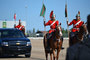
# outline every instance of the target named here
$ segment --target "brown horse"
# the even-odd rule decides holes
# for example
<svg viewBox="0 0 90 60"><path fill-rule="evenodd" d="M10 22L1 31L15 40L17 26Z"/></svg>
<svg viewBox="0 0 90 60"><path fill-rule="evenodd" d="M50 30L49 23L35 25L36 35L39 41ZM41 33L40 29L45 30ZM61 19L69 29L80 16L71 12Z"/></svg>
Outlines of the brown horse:
<svg viewBox="0 0 90 60"><path fill-rule="evenodd" d="M80 27L79 32L78 31L74 37L73 38L71 43L70 36L69 37L69 46L71 46L77 43L77 42L81 42L82 41L84 36L87 32L87 28L85 24L84 24Z"/></svg>
<svg viewBox="0 0 90 60"><path fill-rule="evenodd" d="M61 37L60 34L61 29L60 31L60 26L57 26L55 32L54 31L50 40L49 39L50 47L50 51L48 51L46 50L47 44L47 38L46 37L47 33L44 37L44 46L45 50L46 60L48 60L48 53L50 53L50 59L52 60L52 54L53 56L53 60L57 59L58 60L59 56L59 53L61 49L62 43ZM57 51L57 55L56 56L55 51Z"/></svg>

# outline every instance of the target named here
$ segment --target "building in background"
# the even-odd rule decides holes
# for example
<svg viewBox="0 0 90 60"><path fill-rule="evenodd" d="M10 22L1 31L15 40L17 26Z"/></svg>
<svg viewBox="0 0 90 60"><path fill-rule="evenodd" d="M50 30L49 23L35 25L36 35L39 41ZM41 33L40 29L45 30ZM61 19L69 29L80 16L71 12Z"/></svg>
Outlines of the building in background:
<svg viewBox="0 0 90 60"><path fill-rule="evenodd" d="M45 33L49 33L46 31L37 31L36 34L37 37L43 37Z"/></svg>
<svg viewBox="0 0 90 60"><path fill-rule="evenodd" d="M16 24L15 21L0 21L0 28L14 28L14 24L18 25L19 21L16 21ZM24 25L26 30L26 22L27 21L21 21L22 25Z"/></svg>

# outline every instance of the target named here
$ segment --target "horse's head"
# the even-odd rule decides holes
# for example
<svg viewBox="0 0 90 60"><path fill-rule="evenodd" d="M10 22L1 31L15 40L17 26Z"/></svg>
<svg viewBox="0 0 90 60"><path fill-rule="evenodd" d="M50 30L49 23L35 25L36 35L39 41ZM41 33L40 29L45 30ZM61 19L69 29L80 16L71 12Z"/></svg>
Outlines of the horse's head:
<svg viewBox="0 0 90 60"><path fill-rule="evenodd" d="M87 29L86 24L83 24L80 28L80 30L79 30L82 35L85 34L87 34Z"/></svg>
<svg viewBox="0 0 90 60"><path fill-rule="evenodd" d="M82 25L79 30L78 36L79 40L83 40L83 37L86 36L87 32L87 29L86 24L82 24Z"/></svg>
<svg viewBox="0 0 90 60"><path fill-rule="evenodd" d="M59 37L62 36L61 27L61 25L57 25L56 28L56 33L55 33L57 38L61 38Z"/></svg>

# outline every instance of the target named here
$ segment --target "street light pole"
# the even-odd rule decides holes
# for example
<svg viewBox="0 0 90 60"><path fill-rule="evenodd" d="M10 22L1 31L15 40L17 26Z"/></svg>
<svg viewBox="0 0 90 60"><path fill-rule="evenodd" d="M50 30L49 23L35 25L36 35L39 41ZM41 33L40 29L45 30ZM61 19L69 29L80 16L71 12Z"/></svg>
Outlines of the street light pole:
<svg viewBox="0 0 90 60"><path fill-rule="evenodd" d="M26 12L26 21L27 19L27 7L28 9L27 5L25 6Z"/></svg>

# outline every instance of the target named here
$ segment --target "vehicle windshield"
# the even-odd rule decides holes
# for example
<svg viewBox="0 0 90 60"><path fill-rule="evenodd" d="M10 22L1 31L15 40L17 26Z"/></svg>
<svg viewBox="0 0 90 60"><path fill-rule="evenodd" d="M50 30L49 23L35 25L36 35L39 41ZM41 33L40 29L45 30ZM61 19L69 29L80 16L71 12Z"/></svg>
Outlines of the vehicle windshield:
<svg viewBox="0 0 90 60"><path fill-rule="evenodd" d="M25 37L23 33L21 31L17 30L2 30L4 31L0 31L0 38L21 38Z"/></svg>

